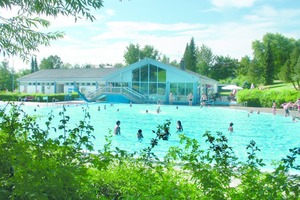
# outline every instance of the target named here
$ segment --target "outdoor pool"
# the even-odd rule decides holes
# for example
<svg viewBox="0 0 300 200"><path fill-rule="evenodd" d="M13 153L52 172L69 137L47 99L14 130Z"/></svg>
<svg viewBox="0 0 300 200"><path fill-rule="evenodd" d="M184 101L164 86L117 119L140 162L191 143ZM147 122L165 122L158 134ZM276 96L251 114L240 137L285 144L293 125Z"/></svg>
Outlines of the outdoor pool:
<svg viewBox="0 0 300 200"><path fill-rule="evenodd" d="M202 136L207 130L214 134L218 131L222 132L228 137L230 146L232 146L236 154L242 161L247 157L246 148L250 141L254 140L261 151L258 155L259 158L263 158L265 163L267 164L266 169L271 168L271 164L272 160L278 161L288 155L290 148L299 147L300 143L299 134L300 126L300 122L293 122L291 117L285 117L281 115L274 115L267 113L263 113L257 114L254 110L254 113L248 116L248 111L239 110L222 107L218 107L180 106L177 109L175 105L160 105L161 113L157 114L156 111L158 105L146 104L134 104L131 108L129 104L115 104L112 106L109 104L95 103L93 104L72 105L66 106L66 115L71 117L70 129L72 125L78 124L79 120L83 120L84 114L83 110L87 107L91 117L91 124L95 127L94 135L96 138L93 142L96 151L103 148L103 146L106 142L104 136L109 134L109 129L113 131L116 121L121 120L121 135L112 137L112 145L131 152L140 150L150 145L150 140L155 137L151 130L157 130L157 125L162 125L167 119L171 121L170 131L171 135L168 141L160 141L154 151L158 157L163 157L170 146L175 146L179 144L179 139L176 130L176 124L177 120L181 120L183 127L183 133L189 137L198 139L203 146L206 150L205 140ZM54 122L58 124L61 118L58 113L62 111L62 107L49 103L49 106L22 106L23 110L30 114L45 116L52 110L56 117ZM142 142L138 141L136 135L138 129L142 129L144 137ZM230 121L234 123L233 129L232 133L228 131ZM46 118L40 118L42 125ZM57 137L54 133L51 137Z"/></svg>

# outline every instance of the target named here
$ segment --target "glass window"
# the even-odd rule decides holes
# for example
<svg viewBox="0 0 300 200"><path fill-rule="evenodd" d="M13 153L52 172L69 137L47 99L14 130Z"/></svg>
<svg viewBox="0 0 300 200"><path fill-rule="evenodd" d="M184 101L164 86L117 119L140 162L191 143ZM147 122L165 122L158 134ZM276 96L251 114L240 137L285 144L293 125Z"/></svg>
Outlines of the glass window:
<svg viewBox="0 0 300 200"><path fill-rule="evenodd" d="M185 91L185 83L178 83L178 94L181 95L185 95L186 94Z"/></svg>
<svg viewBox="0 0 300 200"><path fill-rule="evenodd" d="M132 85L132 89L138 92L139 92L139 83L133 83Z"/></svg>
<svg viewBox="0 0 300 200"><path fill-rule="evenodd" d="M177 83L170 83L170 92L174 93L172 94L177 94Z"/></svg>
<svg viewBox="0 0 300 200"><path fill-rule="evenodd" d="M157 67L152 65L150 65L149 70L149 76L150 82L157 82Z"/></svg>
<svg viewBox="0 0 300 200"><path fill-rule="evenodd" d="M142 67L141 68L141 82L148 82L148 66L147 65Z"/></svg>
<svg viewBox="0 0 300 200"><path fill-rule="evenodd" d="M161 95L165 95L166 93L166 84L164 83L159 83L158 86L157 94Z"/></svg>
<svg viewBox="0 0 300 200"><path fill-rule="evenodd" d="M148 94L148 83L141 83L140 93L144 94Z"/></svg>
<svg viewBox="0 0 300 200"><path fill-rule="evenodd" d="M186 94L193 93L193 83L186 83Z"/></svg>
<svg viewBox="0 0 300 200"><path fill-rule="evenodd" d="M139 82L139 68L134 70L132 72L132 81Z"/></svg>
<svg viewBox="0 0 300 200"><path fill-rule="evenodd" d="M149 94L157 94L157 83L149 83Z"/></svg>
<svg viewBox="0 0 300 200"><path fill-rule="evenodd" d="M166 70L159 68L158 69L158 82L166 82Z"/></svg>

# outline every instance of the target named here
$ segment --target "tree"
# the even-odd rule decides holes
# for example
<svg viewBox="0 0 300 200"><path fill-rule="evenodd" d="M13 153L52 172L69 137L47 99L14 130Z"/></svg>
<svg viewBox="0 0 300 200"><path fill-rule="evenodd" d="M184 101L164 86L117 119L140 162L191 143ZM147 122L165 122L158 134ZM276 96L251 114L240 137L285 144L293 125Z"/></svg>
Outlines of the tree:
<svg viewBox="0 0 300 200"><path fill-rule="evenodd" d="M186 69L190 70L194 72L196 72L197 62L196 52L197 50L195 44L193 36L189 44L187 44L185 50L183 58L185 63Z"/></svg>
<svg viewBox="0 0 300 200"><path fill-rule="evenodd" d="M51 16L56 17L60 15L74 17L75 21L83 17L91 21L95 20L95 18L91 13L91 8L99 9L103 6L101 0L81 0L67 1L63 0L41 1L32 1L6 0L0 2L0 8L11 10L17 10L17 15L10 18L0 15L0 30L1 34L0 43L0 52L5 56L13 56L15 55L19 57L24 61L29 61L29 57L37 51L40 45L49 46L52 40L56 40L63 37L63 32L51 32L45 33L38 31L42 28L47 28L51 25L49 21L40 17L41 16Z"/></svg>
<svg viewBox="0 0 300 200"><path fill-rule="evenodd" d="M31 61L31 73L33 73L37 71L38 71L38 67L36 57L33 58L32 56Z"/></svg>
<svg viewBox="0 0 300 200"><path fill-rule="evenodd" d="M40 64L40 69L60 69L64 67L63 63L60 57L56 55L54 56L52 55L47 58L48 59L43 58Z"/></svg>
<svg viewBox="0 0 300 200"><path fill-rule="evenodd" d="M6 90L11 91L13 90L12 85L13 84L12 81L14 81L12 75L13 77L13 73L10 72L9 68L8 61L3 61L0 65L0 91L2 91Z"/></svg>
<svg viewBox="0 0 300 200"><path fill-rule="evenodd" d="M209 76L209 73L215 61L215 57L212 52L212 50L208 47L204 45L202 45L197 53L197 68L199 73L206 76Z"/></svg>
<svg viewBox="0 0 300 200"><path fill-rule="evenodd" d="M160 60L159 54L160 55L159 51L154 48L153 46L149 45L145 45L144 48L141 49L139 44L133 45L135 44L131 44L125 48L127 49L124 54L125 63L128 65L132 64L146 58L150 58L156 60Z"/></svg>
<svg viewBox="0 0 300 200"><path fill-rule="evenodd" d="M273 79L280 77L282 69L290 55L296 45L296 43L294 39L284 37L280 34L267 33L263 37L262 41L257 40L252 43L252 47L254 56L254 58L257 62L258 66L264 68L264 73L265 83L269 83L274 82L269 79Z"/></svg>
<svg viewBox="0 0 300 200"><path fill-rule="evenodd" d="M215 63L212 68L210 72L210 77L216 80L220 80L229 78L233 79L236 78L236 71L238 67L238 61L227 56L228 57L220 56L216 56L215 59Z"/></svg>
<svg viewBox="0 0 300 200"><path fill-rule="evenodd" d="M138 55L140 55L140 59L149 58L156 60L160 60L159 54L160 55L159 51L154 48L153 46L149 45L145 45L143 49L142 49L140 54Z"/></svg>
<svg viewBox="0 0 300 200"><path fill-rule="evenodd" d="M265 58L265 69L264 74L265 80L265 84L269 85L273 83L275 75L274 74L274 66L273 61L274 63L272 51L270 45L270 43L269 42L266 49Z"/></svg>
<svg viewBox="0 0 300 200"><path fill-rule="evenodd" d="M139 56L140 52L140 48L139 44L133 45L135 44L130 44L130 45L126 47L127 51L125 51L124 55L125 63L128 65L132 64L139 61L140 55Z"/></svg>

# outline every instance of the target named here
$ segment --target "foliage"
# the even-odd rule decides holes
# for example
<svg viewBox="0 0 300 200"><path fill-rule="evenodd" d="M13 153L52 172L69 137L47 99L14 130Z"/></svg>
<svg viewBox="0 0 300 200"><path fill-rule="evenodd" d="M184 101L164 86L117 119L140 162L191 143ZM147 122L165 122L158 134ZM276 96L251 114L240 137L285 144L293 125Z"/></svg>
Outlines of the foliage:
<svg viewBox="0 0 300 200"><path fill-rule="evenodd" d="M37 72L39 70L38 67L37 61L36 57L33 58L32 56L31 63L31 73Z"/></svg>
<svg viewBox="0 0 300 200"><path fill-rule="evenodd" d="M0 111L0 197L4 199L137 199L266 199L299 199L300 176L289 176L289 169L299 170L300 166L296 165L295 162L300 153L299 147L290 149L290 154L283 158L272 172L261 172L260 167L264 165L263 160L257 157L256 152L261 151L252 140L246 148L248 155L246 162L239 162L234 153L233 147L229 146L227 137L220 132L214 133L207 131L203 136L207 144L202 144L196 139L190 138L183 134L179 134L180 140L180 146L171 147L164 160L158 160L151 150L160 142L163 146L163 136L170 125L170 121L157 126L157 130L153 131L154 137L151 141L150 146L138 152L130 153L121 149L111 147L112 137L111 130L106 137L107 144L95 154L92 142L94 129L90 124L90 116L87 108L82 110L84 117L76 126L70 126L70 117L65 115L66 111L65 107L59 112L60 124L56 126L52 123L55 118L51 112L47 116L28 116L18 105L6 104ZM40 125L37 120L42 117L45 123ZM52 132L58 134L57 138L50 138ZM237 182L233 187L232 182L233 178Z"/></svg>
<svg viewBox="0 0 300 200"><path fill-rule="evenodd" d="M56 55L54 56L52 55L47 58L44 58L42 59L40 64L39 67L41 70L44 69L59 69L63 68L63 63L60 57Z"/></svg>
<svg viewBox="0 0 300 200"><path fill-rule="evenodd" d="M1 37L0 42L0 53L6 56L11 56L16 55L25 61L28 61L30 56L37 51L40 45L50 46L50 41L58 39L63 37L63 33L59 32L53 32L45 33L38 31L42 28L47 28L51 25L49 21L40 17L41 16L51 16L56 17L60 15L74 17L75 21L82 17L92 21L96 18L91 13L91 8L98 9L102 8L102 1L96 0L92 0L84 1L86 0L66 1L62 0L44 1L23 1L13 0L9 1L1 1L0 7L4 9L17 11L17 15L7 19L5 16L0 16L1 21L0 26Z"/></svg>
<svg viewBox="0 0 300 200"><path fill-rule="evenodd" d="M150 58L156 60L160 60L160 55L159 51L154 48L153 46L149 45L145 45L144 48L141 49L139 44L133 45L135 44L130 44L130 45L126 47L126 50L124 54L125 63L129 65L139 61L140 60L147 58Z"/></svg>
<svg viewBox="0 0 300 200"><path fill-rule="evenodd" d="M78 94L79 93L72 93L71 96L69 96L63 93L57 94L39 94L41 93L30 94L15 92L0 92L0 100L3 101L20 101L26 97L28 96L32 96L33 98L32 102L51 102L62 101L73 100L79 97ZM44 99L44 97L48 97L48 101L47 99Z"/></svg>
<svg viewBox="0 0 300 200"><path fill-rule="evenodd" d="M192 36L190 43L187 44L185 50L183 57L183 58L185 65L186 69L190 70L191 71L196 72L197 62L197 58L196 54L197 52L197 48L194 41L194 39Z"/></svg>
<svg viewBox="0 0 300 200"><path fill-rule="evenodd" d="M12 81L13 72L10 71L8 64L8 62L3 62L1 63L0 64L0 91L4 91L7 90L12 91L12 83L13 79Z"/></svg>
<svg viewBox="0 0 300 200"><path fill-rule="evenodd" d="M289 90L279 90L281 91L275 90L261 90L257 88L258 89L245 89L238 92L237 95L238 102L247 102L248 107L249 106L258 107L271 107L272 105L272 100L273 102L274 100L278 107L279 107L284 103L291 101L291 102L295 102L300 96L299 92L291 89Z"/></svg>
<svg viewBox="0 0 300 200"><path fill-rule="evenodd" d="M229 78L234 79L236 76L236 70L238 67L238 61L235 59L233 59L228 56L227 57L221 56L216 56L215 58L215 62L211 69L209 73L211 75L208 77L214 78L212 79L219 80Z"/></svg>

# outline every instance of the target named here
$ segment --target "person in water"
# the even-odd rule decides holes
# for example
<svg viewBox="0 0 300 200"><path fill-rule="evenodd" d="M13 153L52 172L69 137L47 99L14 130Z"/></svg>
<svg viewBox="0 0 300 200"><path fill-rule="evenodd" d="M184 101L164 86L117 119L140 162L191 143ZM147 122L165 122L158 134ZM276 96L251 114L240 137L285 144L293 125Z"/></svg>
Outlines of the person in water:
<svg viewBox="0 0 300 200"><path fill-rule="evenodd" d="M165 132L161 134L161 138L164 140L168 140L171 134L169 132L168 128L165 128L164 131Z"/></svg>
<svg viewBox="0 0 300 200"><path fill-rule="evenodd" d="M142 141L143 137L142 131L140 128L137 133L137 135L138 141Z"/></svg>
<svg viewBox="0 0 300 200"><path fill-rule="evenodd" d="M231 122L229 126L228 131L233 132L233 125L235 125Z"/></svg>
<svg viewBox="0 0 300 200"><path fill-rule="evenodd" d="M117 120L116 125L114 129L114 134L116 135L120 135L121 134L120 129L120 121L118 121Z"/></svg>
<svg viewBox="0 0 300 200"><path fill-rule="evenodd" d="M177 132L182 132L183 130L182 124L180 120L178 120L177 123Z"/></svg>

